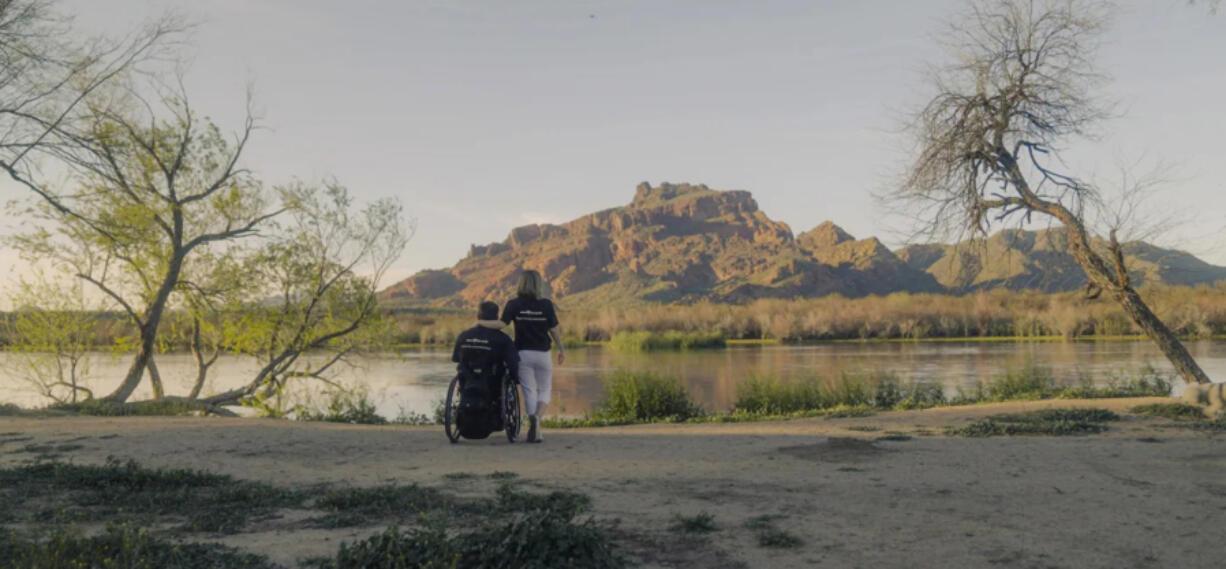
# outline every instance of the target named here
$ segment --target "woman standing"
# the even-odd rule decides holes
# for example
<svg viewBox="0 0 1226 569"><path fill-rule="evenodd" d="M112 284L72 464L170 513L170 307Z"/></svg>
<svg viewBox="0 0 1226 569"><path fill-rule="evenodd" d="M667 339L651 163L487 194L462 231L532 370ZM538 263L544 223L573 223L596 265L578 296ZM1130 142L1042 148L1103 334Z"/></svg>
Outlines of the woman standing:
<svg viewBox="0 0 1226 569"><path fill-rule="evenodd" d="M523 388L525 405L529 420L528 442L537 443L542 442L539 430L539 418L543 416L551 398L552 378L551 346L556 343L558 366L564 363L564 349L560 340L559 324L554 305L549 299L543 298L544 281L540 273L534 270L524 270L519 281L517 296L506 303L501 317L502 323L514 325L514 342L520 359L519 368L519 379Z"/></svg>

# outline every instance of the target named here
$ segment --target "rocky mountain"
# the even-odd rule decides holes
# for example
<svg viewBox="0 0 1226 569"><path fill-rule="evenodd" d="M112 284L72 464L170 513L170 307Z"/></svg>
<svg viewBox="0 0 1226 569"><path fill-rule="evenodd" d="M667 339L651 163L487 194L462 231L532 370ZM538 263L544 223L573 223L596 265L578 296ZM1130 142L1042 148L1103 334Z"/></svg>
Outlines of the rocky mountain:
<svg viewBox="0 0 1226 569"><path fill-rule="evenodd" d="M1014 290L1024 289L1055 292L1079 289L1086 285L1087 278L1068 251L1067 239L1062 229L1055 228L1039 231L1003 230L985 239L970 240L951 245L933 244L908 246L899 251L898 256L913 268L930 273L946 290L959 292L1002 287ZM1226 280L1226 268L1209 264L1186 252L1162 248L1140 241L1123 243L1126 263L1135 284L1197 285ZM1106 243L1096 239L1094 244L1102 249L1105 257Z"/></svg>
<svg viewBox="0 0 1226 569"><path fill-rule="evenodd" d="M470 306L484 299L500 300L512 297L521 268L538 269L550 284L553 297L568 307L624 305L642 302L741 302L761 298L817 297L836 293L851 297L896 292L951 292L1001 286L1018 289L1071 290L1084 285L1085 277L1059 246L1059 232L1004 231L986 240L955 245L924 245L908 247L896 254L875 238L857 240L829 220L796 236L786 224L768 218L747 191L715 191L704 185L641 183L629 205L599 211L560 225L542 224L517 227L501 242L472 246L467 256L449 269L423 271L382 291L385 299L397 305ZM1187 284L1226 279L1226 268L1210 266L1185 253L1160 249L1143 243L1129 243L1129 261L1142 280Z"/></svg>

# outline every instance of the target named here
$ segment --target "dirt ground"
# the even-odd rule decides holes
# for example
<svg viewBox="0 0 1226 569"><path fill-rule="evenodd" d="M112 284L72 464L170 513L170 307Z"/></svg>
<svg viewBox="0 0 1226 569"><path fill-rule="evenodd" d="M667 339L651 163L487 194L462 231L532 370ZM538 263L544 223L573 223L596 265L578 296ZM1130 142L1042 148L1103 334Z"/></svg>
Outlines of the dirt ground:
<svg viewBox="0 0 1226 569"><path fill-rule="evenodd" d="M886 413L866 417L735 424L661 425L546 431L544 445L509 444L501 436L449 445L439 427L372 427L250 419L178 418L0 418L0 433L22 433L24 444L73 444L61 459L92 464L113 456L151 466L196 468L280 484L328 482L361 485L416 482L463 494L491 493L495 483L484 476L452 479L445 474L508 471L543 489L568 488L591 495L598 519L619 519L619 540L647 567L823 567L879 569L901 567L1127 568L1132 567L1221 568L1226 524L1226 438L1162 426L1171 421L1130 416L1100 436L973 439L943 436L941 428L993 414L1049 407L1090 406L1122 410L1157 398L1013 403ZM219 541L258 552L291 566L302 557L333 554L338 544L382 529L304 530L273 520ZM803 538L800 546L782 549L762 547L745 522L763 515L776 516L774 524ZM686 541L667 529L676 515L712 514L720 529L705 540ZM31 457L12 446L0 449L0 465L14 465ZM912 437L906 440L876 440L897 432Z"/></svg>

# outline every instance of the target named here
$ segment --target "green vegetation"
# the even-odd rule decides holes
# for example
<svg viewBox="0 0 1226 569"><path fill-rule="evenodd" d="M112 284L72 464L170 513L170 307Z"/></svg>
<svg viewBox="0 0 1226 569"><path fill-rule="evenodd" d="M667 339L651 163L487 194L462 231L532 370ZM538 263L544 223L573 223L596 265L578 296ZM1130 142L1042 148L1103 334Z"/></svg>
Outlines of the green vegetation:
<svg viewBox="0 0 1226 569"><path fill-rule="evenodd" d="M145 469L132 462L111 461L104 465L94 466L50 462L0 469L0 517L46 520L58 519L76 521L151 521L157 519L174 525L180 531L197 531L231 533L239 532L248 520L280 508L302 503L302 493L260 483L237 480L227 476L182 469Z"/></svg>
<svg viewBox="0 0 1226 569"><path fill-rule="evenodd" d="M314 507L329 513L313 521L320 527L349 527L369 525L375 522L422 514L432 511L448 509L448 500L438 491L413 484L407 486L389 485L367 488L328 489L314 501Z"/></svg>
<svg viewBox="0 0 1226 569"><path fill-rule="evenodd" d="M326 393L326 399L322 407L317 409L299 407L297 414L298 419L304 421L319 421L354 424L377 425L389 424L388 420L376 412L376 408L367 391L362 389L333 388Z"/></svg>
<svg viewBox="0 0 1226 569"><path fill-rule="evenodd" d="M786 382L776 378L751 377L738 386L737 398L732 411L756 415L777 415L804 411L828 409L839 407L867 407L879 409L910 408L921 408L939 405L946 402L941 386L928 383L914 383L904 386L893 374L867 377L842 374L837 380L828 382L817 378L808 378L796 381Z"/></svg>
<svg viewBox="0 0 1226 569"><path fill-rule="evenodd" d="M804 544L803 540L794 534L778 528L768 528L757 531L757 536L758 544L763 547L778 548L793 548Z"/></svg>
<svg viewBox="0 0 1226 569"><path fill-rule="evenodd" d="M1193 420L1200 421L1206 418L1202 408L1198 406L1181 403L1153 403L1143 405L1135 406L1129 409L1130 413L1155 417L1159 417L1176 420Z"/></svg>
<svg viewBox="0 0 1226 569"><path fill-rule="evenodd" d="M1119 420L1119 416L1109 410L1090 408L1077 408L1073 409L1049 409L1021 414L992 416L972 423L964 427L947 429L950 434L972 437L1031 435L1063 436L1101 433L1108 428L1101 423Z"/></svg>
<svg viewBox="0 0 1226 569"><path fill-rule="evenodd" d="M494 517L465 531L449 532L441 519L430 520L421 528L404 531L394 527L379 535L350 544L343 544L335 558L316 561L317 569L395 569L438 568L475 569L493 567L618 569L628 564L616 551L605 533L605 528L592 520L576 521L577 516L590 507L590 500L584 495L567 492L555 492L544 495L526 494L501 486Z"/></svg>
<svg viewBox="0 0 1226 569"><path fill-rule="evenodd" d="M801 538L776 526L776 522L787 518L786 516L775 514L765 514L750 518L744 523L744 527L755 532L758 543L761 547L780 548L791 548L800 546L804 543Z"/></svg>
<svg viewBox="0 0 1226 569"><path fill-rule="evenodd" d="M14 404L6 403L0 403L0 416L15 416L23 414L23 410L18 406Z"/></svg>
<svg viewBox="0 0 1226 569"><path fill-rule="evenodd" d="M289 490L199 471L143 468L133 463L111 462L98 467L51 463L0 469L0 523L19 523L20 530L0 530L0 568L85 567L125 569L212 569L218 567L263 569L276 567L265 557L217 545L171 541L167 533L232 533L242 528L247 519L258 516L276 520L273 510L291 508L325 513L311 522L324 527L346 527L376 523L411 524L408 530L397 525L369 539L342 545L336 556L306 561L307 566L326 568L528 567L621 568L627 563L615 550L606 525L580 516L591 509L590 497L570 491L535 493L520 491L509 483L500 486L494 499L452 496L418 485L339 489L323 487ZM105 532L87 537L73 523L106 522Z"/></svg>
<svg viewBox="0 0 1226 569"><path fill-rule="evenodd" d="M604 379L605 397L596 407L593 419L610 423L627 423L661 421L682 421L703 415L702 409L691 401L687 391L676 378L645 372L637 373L619 370Z"/></svg>
<svg viewBox="0 0 1226 569"><path fill-rule="evenodd" d="M687 534L702 534L714 532L719 529L712 514L705 512L701 512L692 516L675 515L674 520L670 527L671 531Z"/></svg>
<svg viewBox="0 0 1226 569"><path fill-rule="evenodd" d="M216 544L184 543L174 542L152 536L143 529L120 525L110 526L100 535L86 537L64 528L57 528L43 539L24 539L14 533L0 531L0 568L103 568L126 569L215 569L220 567L239 569L276 569L275 565L262 556L240 552L235 549Z"/></svg>
<svg viewBox="0 0 1226 569"><path fill-rule="evenodd" d="M154 400L123 404L105 400L88 400L77 403L61 403L53 404L47 407L48 411L88 416L177 416L194 415L199 413L199 409L183 402L172 401Z"/></svg>
<svg viewBox="0 0 1226 569"><path fill-rule="evenodd" d="M620 370L605 378L606 395L590 416L582 418L547 418L542 423L549 428L596 427L655 422L747 422L815 417L840 418L863 417L882 411L1021 400L1169 396L1172 378L1147 367L1135 375L1114 374L1105 385L1095 386L1087 375L1066 383L1056 379L1050 368L1028 364L948 398L939 384L922 382L904 383L892 374L867 375L843 374L832 380L810 377L790 381L776 377L751 376L739 385L733 408L726 412L705 413L693 401L677 379L652 373Z"/></svg>
<svg viewBox="0 0 1226 569"><path fill-rule="evenodd" d="M1172 389L1172 375L1160 373L1147 365L1137 376L1113 375L1105 386L1095 386L1089 376L1080 376L1071 384L1058 381L1050 368L1028 363L1020 368L1008 371L1002 376L985 384L981 382L968 392L964 392L954 399L954 404L1023 400L1086 398L1115 398L1120 397L1169 396Z"/></svg>
<svg viewBox="0 0 1226 569"><path fill-rule="evenodd" d="M1212 420L1199 421L1193 422L1181 422L1165 425L1169 427L1214 433L1219 433L1226 432L1226 415Z"/></svg>
<svg viewBox="0 0 1226 569"><path fill-rule="evenodd" d="M724 348L727 344L724 336L718 333L685 332L677 331L654 332L644 331L625 331L613 334L608 344L609 349L619 352L641 352L671 350L714 349Z"/></svg>
<svg viewBox="0 0 1226 569"><path fill-rule="evenodd" d="M591 499L586 495L569 491L554 491L544 494L536 494L519 491L509 484L503 484L497 489L495 510L504 513L521 513L537 511L547 511L560 512L570 517L591 509Z"/></svg>

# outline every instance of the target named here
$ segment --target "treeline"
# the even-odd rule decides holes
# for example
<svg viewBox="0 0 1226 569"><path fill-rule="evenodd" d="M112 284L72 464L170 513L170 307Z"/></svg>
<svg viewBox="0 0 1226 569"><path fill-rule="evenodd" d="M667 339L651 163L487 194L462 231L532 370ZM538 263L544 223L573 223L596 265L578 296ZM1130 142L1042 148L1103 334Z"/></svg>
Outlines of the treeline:
<svg viewBox="0 0 1226 569"><path fill-rule="evenodd" d="M993 290L961 296L904 293L850 299L839 296L793 300L765 299L742 305L703 302L691 305L651 305L622 309L582 310L566 311L561 315L564 341L571 343L610 341L618 332L696 332L719 335L730 340L772 340L786 342L867 339L925 339L991 337L1053 337L1122 336L1142 333L1115 302L1107 298L1089 299L1079 292L1050 294ZM1142 292L1154 311L1177 334L1188 339L1226 335L1226 282L1213 287L1149 287ZM398 344L449 344L457 334L474 323L470 314L416 312L395 314Z"/></svg>

